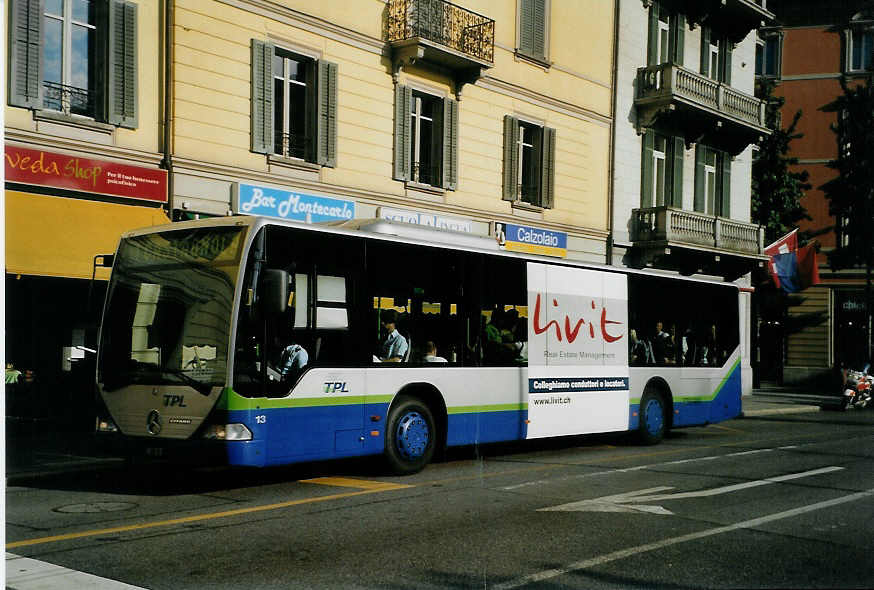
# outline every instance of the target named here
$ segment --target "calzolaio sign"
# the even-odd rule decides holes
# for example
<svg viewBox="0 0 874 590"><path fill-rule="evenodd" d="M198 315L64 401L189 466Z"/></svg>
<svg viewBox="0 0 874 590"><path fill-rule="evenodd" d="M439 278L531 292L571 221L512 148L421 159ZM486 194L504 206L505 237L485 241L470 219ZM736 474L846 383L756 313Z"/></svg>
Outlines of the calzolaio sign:
<svg viewBox="0 0 874 590"><path fill-rule="evenodd" d="M167 190L167 171L160 169L142 167L27 148L10 145L5 145L5 180L9 182L51 187L96 194L165 203L168 199Z"/></svg>
<svg viewBox="0 0 874 590"><path fill-rule="evenodd" d="M624 274L531 263L527 263L529 360L528 367L528 438L627 429L629 422L629 398L627 280Z"/></svg>
<svg viewBox="0 0 874 590"><path fill-rule="evenodd" d="M493 233L500 246L506 250L511 251L560 257L567 257L567 233L500 222L493 222Z"/></svg>
<svg viewBox="0 0 874 590"><path fill-rule="evenodd" d="M355 217L355 203L349 200L323 197L300 192L243 183L238 183L233 205L236 213L266 216L312 223L349 220Z"/></svg>

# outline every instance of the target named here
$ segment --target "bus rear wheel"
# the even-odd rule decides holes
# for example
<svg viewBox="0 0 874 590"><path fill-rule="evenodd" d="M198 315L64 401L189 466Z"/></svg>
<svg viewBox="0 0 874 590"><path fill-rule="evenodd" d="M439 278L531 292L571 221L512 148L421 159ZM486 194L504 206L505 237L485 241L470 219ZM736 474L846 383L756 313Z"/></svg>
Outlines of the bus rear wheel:
<svg viewBox="0 0 874 590"><path fill-rule="evenodd" d="M410 397L404 397L397 400L390 411L386 426L385 441L385 456L389 467L394 473L404 475L419 472L428 464L433 456L437 437L434 418L428 406L418 399Z"/></svg>
<svg viewBox="0 0 874 590"><path fill-rule="evenodd" d="M640 422L638 432L638 438L642 444L651 445L657 444L663 439L667 426L667 416L664 398L656 392L650 391L646 391L641 400L639 414Z"/></svg>

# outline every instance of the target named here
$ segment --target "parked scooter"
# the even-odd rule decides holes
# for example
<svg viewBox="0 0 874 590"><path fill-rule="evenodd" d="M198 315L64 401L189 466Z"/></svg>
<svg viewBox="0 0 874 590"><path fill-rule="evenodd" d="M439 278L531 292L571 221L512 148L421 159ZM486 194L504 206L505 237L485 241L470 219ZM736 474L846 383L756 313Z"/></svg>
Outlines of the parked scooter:
<svg viewBox="0 0 874 590"><path fill-rule="evenodd" d="M844 381L844 389L840 406L840 410L845 410L851 407L860 408L864 408L872 402L872 387L874 387L874 377L868 374L870 366L866 364L862 371L848 370Z"/></svg>

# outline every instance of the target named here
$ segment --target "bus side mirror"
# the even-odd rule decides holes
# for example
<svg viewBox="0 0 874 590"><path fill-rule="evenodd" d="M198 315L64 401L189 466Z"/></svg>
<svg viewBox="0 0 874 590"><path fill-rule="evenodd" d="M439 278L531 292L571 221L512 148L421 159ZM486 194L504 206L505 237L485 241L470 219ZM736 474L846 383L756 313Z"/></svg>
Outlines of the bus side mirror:
<svg viewBox="0 0 874 590"><path fill-rule="evenodd" d="M260 288L260 299L262 312L268 315L279 315L285 313L287 309L289 293L288 294L289 276L287 271L276 269L266 269L263 273Z"/></svg>

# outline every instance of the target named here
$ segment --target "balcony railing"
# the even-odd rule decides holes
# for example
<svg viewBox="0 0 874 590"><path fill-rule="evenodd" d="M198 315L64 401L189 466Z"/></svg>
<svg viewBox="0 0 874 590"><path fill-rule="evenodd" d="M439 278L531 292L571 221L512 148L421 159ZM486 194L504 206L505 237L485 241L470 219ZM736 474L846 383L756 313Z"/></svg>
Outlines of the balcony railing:
<svg viewBox="0 0 874 590"><path fill-rule="evenodd" d="M663 206L664 207L645 208L633 210L633 230L632 241L657 243L661 245L690 245L752 255L762 255L764 230L757 225L692 211L681 210Z"/></svg>
<svg viewBox="0 0 874 590"><path fill-rule="evenodd" d="M638 69L637 82L637 103L657 103L683 100L699 107L708 109L742 123L765 129L765 114L763 101L725 84L711 79L681 66L669 62Z"/></svg>
<svg viewBox="0 0 874 590"><path fill-rule="evenodd" d="M418 38L429 40L481 61L492 63L494 59L494 20L465 9L444 0L390 0L388 19L388 42L398 42Z"/></svg>
<svg viewBox="0 0 874 590"><path fill-rule="evenodd" d="M44 81L43 86L44 91L43 100L43 107L49 110L58 111L68 115L79 115L89 117L95 117L95 104L94 95L86 89Z"/></svg>

